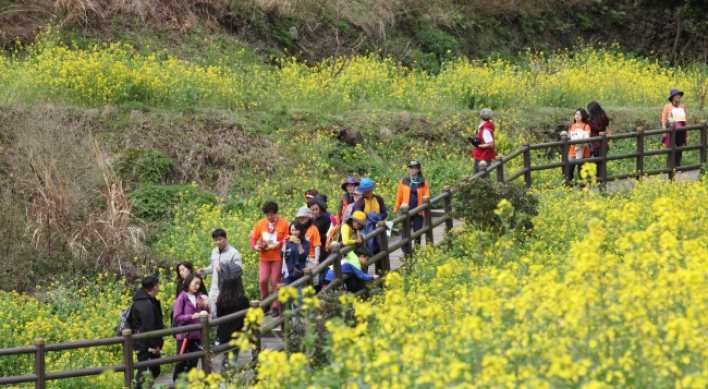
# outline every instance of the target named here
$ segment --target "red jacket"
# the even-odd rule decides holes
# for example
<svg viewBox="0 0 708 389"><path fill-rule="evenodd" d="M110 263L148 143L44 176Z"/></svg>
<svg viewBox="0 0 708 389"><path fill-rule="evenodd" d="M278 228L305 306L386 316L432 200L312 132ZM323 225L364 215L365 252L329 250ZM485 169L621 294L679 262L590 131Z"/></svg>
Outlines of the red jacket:
<svg viewBox="0 0 708 389"><path fill-rule="evenodd" d="M491 148L484 148L474 147L473 151L472 156L475 160L483 160L485 161L494 160L496 156L496 148L494 144ZM482 134L485 129L489 131L494 139L494 124L490 121L485 121L477 131L476 138L480 139L480 145L486 144L483 138Z"/></svg>

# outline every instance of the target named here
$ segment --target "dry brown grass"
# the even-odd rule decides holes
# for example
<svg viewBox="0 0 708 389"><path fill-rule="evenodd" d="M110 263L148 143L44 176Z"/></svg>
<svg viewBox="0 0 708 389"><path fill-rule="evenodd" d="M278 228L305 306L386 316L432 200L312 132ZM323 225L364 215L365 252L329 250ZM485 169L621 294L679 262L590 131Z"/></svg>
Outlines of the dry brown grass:
<svg viewBox="0 0 708 389"><path fill-rule="evenodd" d="M72 118L61 118L62 114L50 108L44 117L32 116L28 127L22 131L17 155L25 158L16 162L13 167L18 176L26 205L26 233L33 246L49 255L55 252L69 252L76 260L89 261L99 270L116 269L122 274L131 273L133 269L125 266L123 259L127 253L140 253L145 251L145 234L139 220L132 216L132 203L128 200L122 183L88 129L80 123L71 123Z"/></svg>

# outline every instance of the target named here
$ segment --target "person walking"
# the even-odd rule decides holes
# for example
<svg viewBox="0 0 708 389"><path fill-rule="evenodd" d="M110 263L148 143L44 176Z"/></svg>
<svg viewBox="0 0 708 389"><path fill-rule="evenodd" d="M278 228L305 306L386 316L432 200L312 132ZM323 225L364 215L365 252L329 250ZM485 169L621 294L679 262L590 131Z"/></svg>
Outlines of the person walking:
<svg viewBox="0 0 708 389"><path fill-rule="evenodd" d="M191 262L183 261L178 264L176 268L177 276L175 284L175 297L176 299L184 289L184 282L188 275L194 272L194 268ZM205 295L209 294L208 293L206 287L202 284L200 287L200 292Z"/></svg>
<svg viewBox="0 0 708 389"><path fill-rule="evenodd" d="M488 108L483 108L480 112L480 118L482 121L478 127L474 137L469 138L470 143L472 143L474 147L472 155L474 160L473 175L474 175L480 172L479 163L485 161L489 166L496 156L496 151L494 137L495 126L492 122L493 114L492 110Z"/></svg>
<svg viewBox="0 0 708 389"><path fill-rule="evenodd" d="M199 291L202 280L198 274L192 273L185 280L185 288L174 302L173 318L178 327L188 326L194 324L199 324L200 320L199 317L201 312L211 313L209 305L202 309L197 302L201 300L208 302L208 296L202 294ZM201 330L194 330L187 333L181 333L177 334L177 338L180 343L177 353L187 353L199 351L199 347L201 343ZM175 382L180 375L188 372L197 366L198 358L178 363L175 368L173 375L173 379Z"/></svg>
<svg viewBox="0 0 708 389"><path fill-rule="evenodd" d="M282 260L280 256L280 250L284 239L289 233L289 227L288 222L278 216L279 209L278 204L272 201L266 201L261 208L266 217L257 222L251 235L250 240L251 247L255 250L259 252L259 285L261 301L270 296L269 283L271 283L272 293L276 293L281 280L282 264ZM276 299L271 310L266 309L266 314L270 313L274 317L279 315L278 303Z"/></svg>
<svg viewBox="0 0 708 389"><path fill-rule="evenodd" d="M219 295L216 302L216 317L223 317L249 308L249 301L247 297L240 292L238 281L233 278L228 278L223 280ZM239 318L219 325L216 334L216 345L224 344L231 341L235 332L242 331L244 326L244 318ZM237 361L239 350L237 347L222 358L222 366L225 370L236 366L229 363L231 361Z"/></svg>
<svg viewBox="0 0 708 389"><path fill-rule="evenodd" d="M573 131L584 131L589 138L590 134L590 125L587 123L590 115L582 108L578 108L574 113L574 123L569 128L568 133L572 140L573 138ZM590 147L585 147L580 156L576 153L576 146L572 144L569 148L568 160L573 161L580 158L588 158L591 156ZM574 172L577 165L569 165L567 180L572 183L574 182ZM578 166L579 177L580 175L581 168Z"/></svg>
<svg viewBox="0 0 708 389"><path fill-rule="evenodd" d="M304 276L304 271L308 265L308 255L310 248L312 242L307 237L305 228L299 220L295 220L290 225L289 229L290 235L286 237L281 252L281 256L283 260L283 283L288 285Z"/></svg>
<svg viewBox="0 0 708 389"><path fill-rule="evenodd" d="M687 142L688 134L687 130L678 130L688 125L687 114L685 105L680 102L685 92L675 89L671 89L669 97L669 103L665 105L662 112L661 123L663 129L667 129L670 125L674 125L676 129L675 136L675 146L680 147L685 146ZM682 151L675 151L674 167L681 167ZM670 134L666 133L663 136L663 143L665 147L670 148ZM667 167L670 167L670 162L671 154L667 154Z"/></svg>
<svg viewBox="0 0 708 389"><path fill-rule="evenodd" d="M306 268L311 269L317 266L321 257L322 246L320 232L313 222L314 216L309 207L301 207L298 211L296 218L307 239L308 252L306 259ZM319 286L319 278L316 276L313 280L313 284L315 287ZM293 225L292 223L290 228L292 231ZM291 230L290 234L293 235Z"/></svg>
<svg viewBox="0 0 708 389"><path fill-rule="evenodd" d="M369 178L364 178L361 181L357 190L362 193L362 198L355 203L354 210L363 212L366 216L366 223L364 233L368 234L377 228L378 222L386 220L388 216L386 206L382 197L373 193L377 185ZM378 236L370 239L366 242L367 246L374 256L380 252L380 237ZM377 261L375 267L377 275L381 270L381 261Z"/></svg>
<svg viewBox="0 0 708 389"><path fill-rule="evenodd" d="M198 275L213 274L210 285L209 292L209 297L211 312L216 314L216 301L219 294L219 274L221 271L220 263L225 262L234 263L242 267L242 262L240 254L235 248L228 244L226 231L218 227L212 234L212 238L216 247L212 250L209 266L198 270Z"/></svg>
<svg viewBox="0 0 708 389"><path fill-rule="evenodd" d="M354 191L358 186L360 182L350 175L342 184L341 187L345 194L340 200L337 210L337 224L343 223L346 219L344 214L349 204L354 204Z"/></svg>
<svg viewBox="0 0 708 389"><path fill-rule="evenodd" d="M134 293L133 298L133 303L130 315L130 327L134 334L160 330L164 328L163 319L160 301L155 298L159 290L159 281L157 277L153 276L146 276L141 283L143 287ZM164 342L162 337L133 341L133 347L137 355L138 362L142 362L160 358L160 353ZM147 368L139 368L135 377L138 389L141 389L145 380L144 373L149 370L155 380L160 374L160 365Z"/></svg>
<svg viewBox="0 0 708 389"><path fill-rule="evenodd" d="M411 210L423 204L423 197L430 196L429 183L422 175L421 170L421 164L417 161L412 161L408 164L409 174L402 178L399 185L396 197L396 202L394 208L394 215L396 215L402 204L408 204ZM413 230L415 233L422 228L424 219L422 211L411 218ZM415 239L415 244L420 244L421 238L419 237Z"/></svg>

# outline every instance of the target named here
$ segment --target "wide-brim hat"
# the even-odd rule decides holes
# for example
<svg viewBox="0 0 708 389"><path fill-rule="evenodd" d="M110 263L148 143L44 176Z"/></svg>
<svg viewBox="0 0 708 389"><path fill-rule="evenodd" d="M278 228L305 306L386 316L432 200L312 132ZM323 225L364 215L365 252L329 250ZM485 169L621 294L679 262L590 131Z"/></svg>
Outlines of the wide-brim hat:
<svg viewBox="0 0 708 389"><path fill-rule="evenodd" d="M350 184L353 184L358 186L360 183L355 178L350 176L350 177L347 178L341 186L342 191L346 191L346 186Z"/></svg>
<svg viewBox="0 0 708 389"><path fill-rule="evenodd" d="M672 101L672 98L676 95L678 94L683 97L684 96L684 92L679 90L675 88L671 90L670 95L668 99L670 101Z"/></svg>
<svg viewBox="0 0 708 389"><path fill-rule="evenodd" d="M361 193L364 193L375 189L376 188L376 184L369 178L365 178L361 180L359 184L358 189Z"/></svg>

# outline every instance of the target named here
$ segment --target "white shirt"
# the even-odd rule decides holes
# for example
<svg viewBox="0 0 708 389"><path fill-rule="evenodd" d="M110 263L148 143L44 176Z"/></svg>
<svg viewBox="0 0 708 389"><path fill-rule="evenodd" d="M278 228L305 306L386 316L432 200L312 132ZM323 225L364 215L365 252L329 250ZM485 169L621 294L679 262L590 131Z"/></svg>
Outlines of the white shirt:
<svg viewBox="0 0 708 389"><path fill-rule="evenodd" d="M493 138L489 130L485 129L484 129L482 133L482 137L486 145L486 143L488 143L493 142ZM480 130L482 126L485 122L482 122L478 127L478 131Z"/></svg>
<svg viewBox="0 0 708 389"><path fill-rule="evenodd" d="M191 303L195 306L196 306L196 296L188 293L186 294Z"/></svg>

